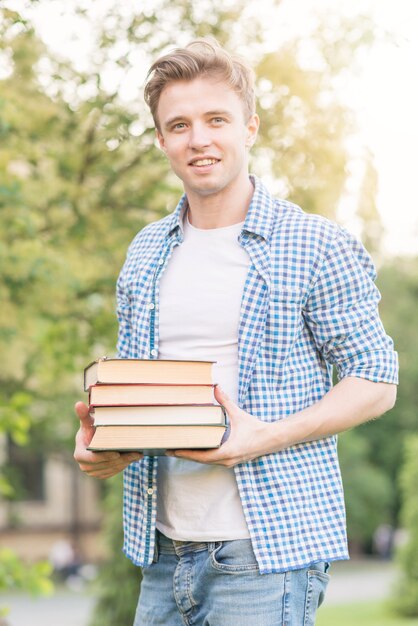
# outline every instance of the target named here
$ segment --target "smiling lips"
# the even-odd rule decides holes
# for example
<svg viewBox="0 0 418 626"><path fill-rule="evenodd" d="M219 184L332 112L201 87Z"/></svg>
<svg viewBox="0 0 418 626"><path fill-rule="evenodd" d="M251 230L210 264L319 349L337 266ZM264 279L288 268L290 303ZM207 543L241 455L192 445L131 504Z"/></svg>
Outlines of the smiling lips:
<svg viewBox="0 0 418 626"><path fill-rule="evenodd" d="M200 158L189 162L189 165L194 166L200 167L209 166L215 164L220 161L218 160L220 159L212 158Z"/></svg>

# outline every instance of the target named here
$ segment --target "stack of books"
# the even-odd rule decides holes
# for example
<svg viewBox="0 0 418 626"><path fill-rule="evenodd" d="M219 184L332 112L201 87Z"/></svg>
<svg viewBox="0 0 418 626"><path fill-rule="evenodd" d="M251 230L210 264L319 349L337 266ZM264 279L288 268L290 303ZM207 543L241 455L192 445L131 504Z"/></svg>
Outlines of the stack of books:
<svg viewBox="0 0 418 626"><path fill-rule="evenodd" d="M84 371L84 388L89 394L89 409L94 420L95 432L88 449L95 451L111 450L124 451L139 451L149 455L162 455L167 449L196 448L215 448L221 445L227 426L227 416L224 407L214 403L212 369L213 362L209 361L118 359L103 358L89 364Z"/></svg>

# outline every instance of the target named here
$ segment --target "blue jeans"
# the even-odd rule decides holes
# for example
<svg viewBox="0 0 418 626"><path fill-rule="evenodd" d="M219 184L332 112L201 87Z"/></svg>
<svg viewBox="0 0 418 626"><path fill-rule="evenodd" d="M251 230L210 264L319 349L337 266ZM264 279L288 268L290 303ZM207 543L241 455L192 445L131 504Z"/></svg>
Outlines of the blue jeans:
<svg viewBox="0 0 418 626"><path fill-rule="evenodd" d="M329 578L327 563L317 563L305 569L287 572L261 575L249 539L207 543L174 541L157 532L157 546L153 564L143 570L143 577L134 626L314 626L317 608L322 602Z"/></svg>

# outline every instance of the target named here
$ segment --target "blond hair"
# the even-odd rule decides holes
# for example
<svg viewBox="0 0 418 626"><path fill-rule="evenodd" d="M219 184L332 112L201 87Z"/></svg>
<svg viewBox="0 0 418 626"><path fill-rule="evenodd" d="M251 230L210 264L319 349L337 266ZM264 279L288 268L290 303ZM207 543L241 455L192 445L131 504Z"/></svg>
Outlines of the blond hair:
<svg viewBox="0 0 418 626"><path fill-rule="evenodd" d="M157 59L152 65L148 73L144 94L144 98L150 109L157 129L159 129L157 112L159 100L163 89L170 83L176 81L189 81L202 77L216 77L228 84L239 96L242 101L246 120L250 118L255 112L254 72L246 62L238 56L230 54L224 49L219 44L214 38L201 38L193 41L183 48L177 48Z"/></svg>

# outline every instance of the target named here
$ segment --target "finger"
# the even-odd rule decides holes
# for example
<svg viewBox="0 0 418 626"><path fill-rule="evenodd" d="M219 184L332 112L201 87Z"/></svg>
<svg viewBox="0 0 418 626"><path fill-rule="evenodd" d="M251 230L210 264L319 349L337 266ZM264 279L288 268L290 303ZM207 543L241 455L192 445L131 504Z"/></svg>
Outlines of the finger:
<svg viewBox="0 0 418 626"><path fill-rule="evenodd" d="M120 458L120 453L116 451L100 452L95 452L87 450L83 447L83 442L81 442L81 445L76 447L74 457L77 462L86 466L94 466L98 468L104 467L108 467L110 465L114 465Z"/></svg>
<svg viewBox="0 0 418 626"><path fill-rule="evenodd" d="M75 409L76 413L80 420L82 427L86 427L90 428L93 424L93 419L89 412L89 407L83 402L80 401L75 404Z"/></svg>
<svg viewBox="0 0 418 626"><path fill-rule="evenodd" d="M80 421L80 427L76 436L76 461L78 456L82 455L84 450L88 447L92 440L95 431L94 426L94 421L89 412L89 408L84 402L77 402L75 405L75 411Z"/></svg>
<svg viewBox="0 0 418 626"><path fill-rule="evenodd" d="M137 458L128 457L121 462L112 465L98 466L86 466L88 467L81 466L81 468L87 474L93 478L110 478L121 472L129 466Z"/></svg>
<svg viewBox="0 0 418 626"><path fill-rule="evenodd" d="M112 470L106 469L99 470L95 469L91 469L91 470L85 472L89 477L102 480L103 479L111 478L112 477L123 471L118 468L117 469L113 468Z"/></svg>
<svg viewBox="0 0 418 626"><path fill-rule="evenodd" d="M101 462L80 462L80 469L90 476L97 477L108 477L116 474L123 470L133 462L143 458L143 455L138 453L124 453L119 455L118 459ZM95 458L100 457L101 453L91 453L95 454Z"/></svg>
<svg viewBox="0 0 418 626"><path fill-rule="evenodd" d="M176 450L170 450L166 451L166 455L178 458L183 458L197 462L204 463L215 463L218 459L218 455L212 450L201 450L181 449Z"/></svg>
<svg viewBox="0 0 418 626"><path fill-rule="evenodd" d="M222 405L224 406L228 414L235 412L240 410L240 409L219 386L220 385L216 385L214 392L216 400Z"/></svg>
<svg viewBox="0 0 418 626"><path fill-rule="evenodd" d="M127 466L131 463L140 460L144 456L138 453L120 453L116 451L106 452L92 452L88 451L79 462L86 467L93 467L97 469L105 469L115 467L120 467L122 468Z"/></svg>

